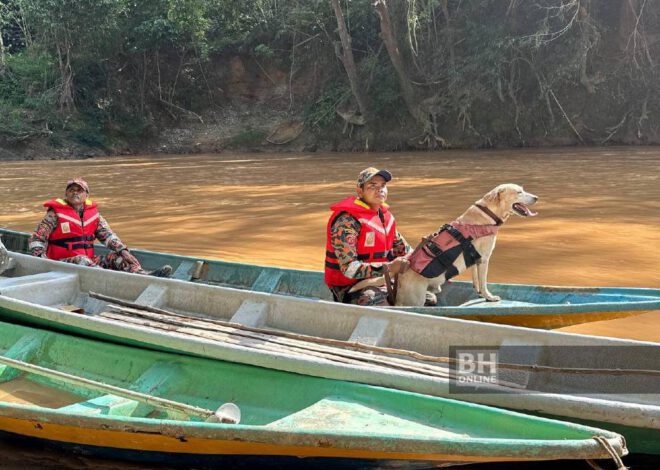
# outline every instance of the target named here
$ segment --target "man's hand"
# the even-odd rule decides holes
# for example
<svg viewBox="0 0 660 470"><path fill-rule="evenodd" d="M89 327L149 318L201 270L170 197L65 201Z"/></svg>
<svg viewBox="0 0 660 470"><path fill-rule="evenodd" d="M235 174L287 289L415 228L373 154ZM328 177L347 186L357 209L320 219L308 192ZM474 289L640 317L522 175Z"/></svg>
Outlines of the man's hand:
<svg viewBox="0 0 660 470"><path fill-rule="evenodd" d="M136 257L130 253L127 249L125 249L120 252L120 254L125 261L132 265L136 264L140 264Z"/></svg>
<svg viewBox="0 0 660 470"><path fill-rule="evenodd" d="M410 266L408 258L404 257L399 257L386 264L389 271L390 275L394 276L398 274L403 274Z"/></svg>

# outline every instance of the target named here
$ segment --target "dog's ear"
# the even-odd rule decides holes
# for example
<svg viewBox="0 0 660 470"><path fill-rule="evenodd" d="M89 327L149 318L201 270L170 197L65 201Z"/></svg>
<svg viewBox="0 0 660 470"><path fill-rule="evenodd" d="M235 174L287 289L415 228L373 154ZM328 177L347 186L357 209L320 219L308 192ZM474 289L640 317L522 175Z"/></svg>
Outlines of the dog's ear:
<svg viewBox="0 0 660 470"><path fill-rule="evenodd" d="M496 187L486 194L483 198L484 201L491 203L499 203L501 194L504 190L504 188Z"/></svg>

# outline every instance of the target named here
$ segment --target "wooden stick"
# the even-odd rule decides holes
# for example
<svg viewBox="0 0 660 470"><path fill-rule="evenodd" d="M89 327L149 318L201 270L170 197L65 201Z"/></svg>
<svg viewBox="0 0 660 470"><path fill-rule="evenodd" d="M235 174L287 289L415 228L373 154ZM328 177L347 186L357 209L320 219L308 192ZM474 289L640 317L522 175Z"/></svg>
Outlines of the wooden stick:
<svg viewBox="0 0 660 470"><path fill-rule="evenodd" d="M299 341L274 338L270 338L266 335L260 336L228 331L220 331L212 329L194 327L181 323L156 320L149 318L141 320L127 316L119 310L118 312L103 312L99 315L104 317L186 335L205 338L237 345L292 355L313 356L331 361L364 366L365 363L379 366L385 369L397 369L424 375L445 378L456 378L452 371L434 366L403 359L384 356L370 355L358 352L349 352L333 347L318 347ZM243 338L245 339L234 339L233 337Z"/></svg>
<svg viewBox="0 0 660 470"><path fill-rule="evenodd" d="M90 291L88 296L114 304L138 310L156 313L188 320L203 322L241 330L300 340L308 342L338 346L346 348L359 349L371 352L409 356L415 359L423 361L443 363L457 363L455 359L446 357L425 355L417 352L408 350L368 345L363 343L332 339L265 328L250 327L242 324L213 318L203 317L183 314L154 307L140 305L120 299L96 293Z"/></svg>
<svg viewBox="0 0 660 470"><path fill-rule="evenodd" d="M202 418L207 419L216 414L214 411L138 392L111 385L85 378L36 365L18 360L8 358L0 355L0 363L19 370L76 385L93 390L111 394L145 403L154 407L168 411L175 411ZM231 417L221 415L221 419L236 424L236 421Z"/></svg>
<svg viewBox="0 0 660 470"><path fill-rule="evenodd" d="M385 370L400 370L426 376L458 380L458 375L449 369L441 369L435 366L387 356L375 356L362 354L357 356L353 353L344 353L334 348L327 348L322 350L301 346L297 347L284 345L267 341L256 340L239 334L224 333L186 326L180 327L161 322L135 318L121 313L101 312L99 316L146 327L177 333L186 336L198 337L214 341L221 342L254 349L283 354L294 357L305 357L312 356L328 361L356 365L363 367L366 365ZM523 385L498 379L497 386L518 389L526 389ZM235 340L234 336L240 338Z"/></svg>
<svg viewBox="0 0 660 470"><path fill-rule="evenodd" d="M241 324L222 320L183 314L153 307L140 305L120 299L92 292L89 292L90 297L130 308L193 321L213 324L251 332L300 340L313 343L332 345L357 350L362 350L384 354L391 354L411 357L419 361L452 364L459 364L458 360L454 358L427 355L408 350L368 345L361 343L319 337L264 328L249 327ZM529 365L509 363L497 363L497 368L502 368L535 372L560 372L572 374L596 374L660 376L660 371L643 369L606 369L584 368L573 368L546 366L533 364ZM141 312L131 312L139 315Z"/></svg>

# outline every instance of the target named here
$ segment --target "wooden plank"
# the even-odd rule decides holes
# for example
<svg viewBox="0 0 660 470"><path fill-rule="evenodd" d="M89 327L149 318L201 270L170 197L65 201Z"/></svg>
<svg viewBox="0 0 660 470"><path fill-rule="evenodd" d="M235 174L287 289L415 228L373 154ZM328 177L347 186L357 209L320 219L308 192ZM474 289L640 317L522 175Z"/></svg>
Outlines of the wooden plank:
<svg viewBox="0 0 660 470"><path fill-rule="evenodd" d="M216 326L200 327L198 323L189 320L184 322L176 319L169 321L154 313L144 312L146 318L130 317L130 313L117 310L113 312L102 312L100 316L161 330L195 336L250 348L265 350L286 354L290 356L314 356L330 361L351 364L377 366L386 369L398 369L425 375L445 378L452 375L448 369L432 365L389 356L365 354L359 351L342 349L330 346L316 345L303 341L245 332L236 329L224 328Z"/></svg>
<svg viewBox="0 0 660 470"><path fill-rule="evenodd" d="M394 348L368 345L359 343L312 336L264 328L256 328L221 320L191 316L156 308L139 306L131 302L96 293L89 291L90 297L106 301L118 305L115 309L127 319L132 315L156 318L162 323L168 323L172 325L196 325L197 330L224 331L239 336L253 337L262 342L278 342L277 337L288 339L299 340L297 343L301 349L312 349L311 343L338 346L352 350L350 357L354 357L358 350L365 350L385 354L388 360L395 360L390 355L413 357L416 365L420 361L435 363L454 364L459 362L454 358L435 356L431 356L412 351ZM505 363L498 363L498 368L505 368L538 372L559 372L573 374L598 374L660 376L660 371L651 369L624 369L561 367ZM240 332L238 330L257 334L253 335ZM102 317L108 312L101 312ZM518 388L518 384L511 384Z"/></svg>

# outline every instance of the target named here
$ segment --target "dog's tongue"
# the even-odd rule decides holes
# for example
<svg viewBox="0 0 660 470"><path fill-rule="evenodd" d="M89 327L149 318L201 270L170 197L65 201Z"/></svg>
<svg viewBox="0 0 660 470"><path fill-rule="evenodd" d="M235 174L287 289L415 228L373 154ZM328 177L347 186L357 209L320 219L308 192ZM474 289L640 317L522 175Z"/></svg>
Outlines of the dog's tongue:
<svg viewBox="0 0 660 470"><path fill-rule="evenodd" d="M519 203L515 203L515 207L527 216L528 216L532 217L537 215L539 213L530 210L526 205Z"/></svg>

